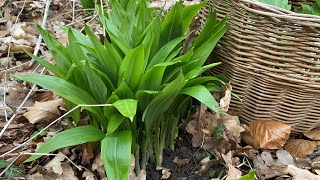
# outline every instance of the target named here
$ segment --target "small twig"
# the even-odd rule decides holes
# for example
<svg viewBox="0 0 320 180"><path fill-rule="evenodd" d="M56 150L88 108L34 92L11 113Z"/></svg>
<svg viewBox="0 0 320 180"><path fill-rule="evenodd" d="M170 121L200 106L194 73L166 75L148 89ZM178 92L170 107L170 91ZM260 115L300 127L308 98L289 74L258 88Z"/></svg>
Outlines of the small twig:
<svg viewBox="0 0 320 180"><path fill-rule="evenodd" d="M45 153L32 153L25 152L21 153L17 153L9 154L10 155L17 155L17 156L4 170L0 173L0 177L4 176L3 175L14 163L21 155L39 155L44 156L42 155L53 156L62 156L66 158L67 160L68 161L73 165L80 171L82 170L82 167L79 166L74 163L70 158L63 154L59 154Z"/></svg>
<svg viewBox="0 0 320 180"><path fill-rule="evenodd" d="M51 4L51 0L46 0L46 4L43 18L41 26L44 30L45 29L46 23L48 17L50 4ZM38 53L39 52L42 39L42 37L40 33L38 39L33 55L34 53L35 57ZM35 60L33 59L30 61L29 68L34 64Z"/></svg>
<svg viewBox="0 0 320 180"><path fill-rule="evenodd" d="M9 154L27 144L33 139L39 135L51 126L62 119L63 118L70 114L72 112L76 109L80 107L99 107L112 106L112 104L100 104L88 105L84 104L81 104L77 105L77 106L73 108L69 111L52 122L29 139L23 143L12 149L1 155L0 154L0 158L1 158Z"/></svg>
<svg viewBox="0 0 320 180"><path fill-rule="evenodd" d="M16 112L5 125L1 131L0 134L0 140L5 131L12 122L17 115L20 111L26 102L27 100L31 95L33 91L36 86L37 85L33 85L29 92L23 101L18 108ZM42 25L45 26L51 1L52 0L47 0L47 2L45 8L44 16L43 20ZM39 35L38 43L37 44L33 54L36 55L37 55L38 52L40 48L41 39L42 41L41 35ZM33 65L33 61L31 59L29 68L30 67ZM45 68L43 68L41 72L41 75L44 72ZM6 81L6 78L5 79Z"/></svg>
<svg viewBox="0 0 320 180"><path fill-rule="evenodd" d="M13 26L14 27L12 31L11 32L8 48L7 56L7 60L5 64L5 68L4 81L4 89L3 100L4 108L5 120L8 121L7 106L6 99L7 83L8 79L7 74L8 76L7 70L9 65L9 61L11 49L11 44L13 36L14 33L16 29L16 25L20 16L24 9L26 2L26 0L24 0L22 7L19 13L16 18L15 22Z"/></svg>

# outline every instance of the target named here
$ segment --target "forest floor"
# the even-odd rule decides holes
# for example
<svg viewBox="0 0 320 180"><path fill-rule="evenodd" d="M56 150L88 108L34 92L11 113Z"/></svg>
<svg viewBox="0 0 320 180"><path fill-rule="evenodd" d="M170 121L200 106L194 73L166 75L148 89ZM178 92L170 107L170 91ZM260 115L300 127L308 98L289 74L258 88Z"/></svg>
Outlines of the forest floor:
<svg viewBox="0 0 320 180"><path fill-rule="evenodd" d="M99 153L95 151L94 145L90 143L61 149L29 163L23 163L37 147L54 135L69 127L67 120L54 121L66 112L62 99L50 92L37 86L14 79L10 74L19 73L32 73L51 74L35 62L23 51L25 49L51 62L52 58L44 43L39 38L39 34L35 27L35 22L41 25L63 44L67 43L67 36L61 27L66 26L84 30L84 22L92 26L96 34L104 34L95 19L95 13L90 15L82 10L79 1L55 0L48 5L49 0L39 0L35 1L23 0L1 0L0 5L0 128L0 177L6 179L84 179L88 180L101 179L106 179L105 173ZM181 122L175 150L165 150L162 167L157 167L152 163L148 164L146 173L141 176L130 175L130 179L149 179L196 180L223 179L234 180L249 173L251 174L241 178L248 180L253 179L293 179L302 180L320 179L320 162L318 145L320 137L320 131L309 132L303 136L290 136L291 126L272 121L266 122L257 121L248 127L240 123L235 113L228 111L228 115L221 116L207 110L204 105L195 105L190 118ZM231 99L231 85L227 85L225 92L216 98L222 102L228 107ZM153 6L163 6L163 1L154 1ZM273 136L274 132L281 132L280 138ZM170 8L170 3L166 3L166 8ZM86 117L83 117L83 123L87 122ZM268 142L264 144L260 142Z"/></svg>

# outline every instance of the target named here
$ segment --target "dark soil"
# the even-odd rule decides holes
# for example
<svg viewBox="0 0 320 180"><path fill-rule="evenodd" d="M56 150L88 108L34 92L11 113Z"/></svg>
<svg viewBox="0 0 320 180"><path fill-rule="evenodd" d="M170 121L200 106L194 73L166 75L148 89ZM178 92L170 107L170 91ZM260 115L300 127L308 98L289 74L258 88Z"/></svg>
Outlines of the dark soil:
<svg viewBox="0 0 320 180"><path fill-rule="evenodd" d="M170 169L171 174L168 180L209 180L217 176L222 170L223 172L224 166L220 164L220 167L215 167L210 170L205 174L201 176L196 175L195 172L199 170L201 166L200 161L209 155L206 152L200 149L192 147L190 141L191 137L186 133L180 136L178 141L176 142L175 151L169 150L165 150L163 156L163 162L162 167ZM162 177L161 171L157 171L155 164L149 164L147 167L147 180L158 180ZM180 167L172 161L177 156L180 160L185 158L190 159L188 164Z"/></svg>

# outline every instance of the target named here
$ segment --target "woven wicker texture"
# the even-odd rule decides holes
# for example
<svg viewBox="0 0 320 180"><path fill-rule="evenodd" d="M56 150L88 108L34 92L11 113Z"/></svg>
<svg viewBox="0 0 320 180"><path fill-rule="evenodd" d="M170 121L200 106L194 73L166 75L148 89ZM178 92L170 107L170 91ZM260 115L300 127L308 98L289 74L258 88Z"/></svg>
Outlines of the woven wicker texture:
<svg viewBox="0 0 320 180"><path fill-rule="evenodd" d="M277 120L289 124L293 126L293 133L306 132L316 127L320 126L320 16L298 14L278 8L247 0L211 0L208 7L203 10L200 16L203 24L204 18L211 8L216 9L220 18L228 16L229 29L220 42L220 46L215 49L215 53L209 58L208 63L219 61L223 62L219 68L213 70L210 74L224 73L232 82L234 92L242 98L242 102L234 99L231 104L231 108L237 112L241 120L247 123L253 120Z"/></svg>

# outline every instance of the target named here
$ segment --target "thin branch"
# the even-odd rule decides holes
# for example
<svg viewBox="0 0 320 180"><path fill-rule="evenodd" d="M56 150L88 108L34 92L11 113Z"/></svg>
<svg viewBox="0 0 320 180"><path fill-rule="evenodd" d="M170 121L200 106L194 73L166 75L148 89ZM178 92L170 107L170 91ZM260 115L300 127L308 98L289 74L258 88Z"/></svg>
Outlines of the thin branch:
<svg viewBox="0 0 320 180"><path fill-rule="evenodd" d="M2 158L7 155L24 146L30 142L32 140L43 132L51 126L65 117L75 110L80 107L101 107L112 106L112 104L100 104L88 105L84 104L80 104L73 108L65 114L61 116L52 122L29 139L23 143L12 149L1 155L0 154L0 158Z"/></svg>

